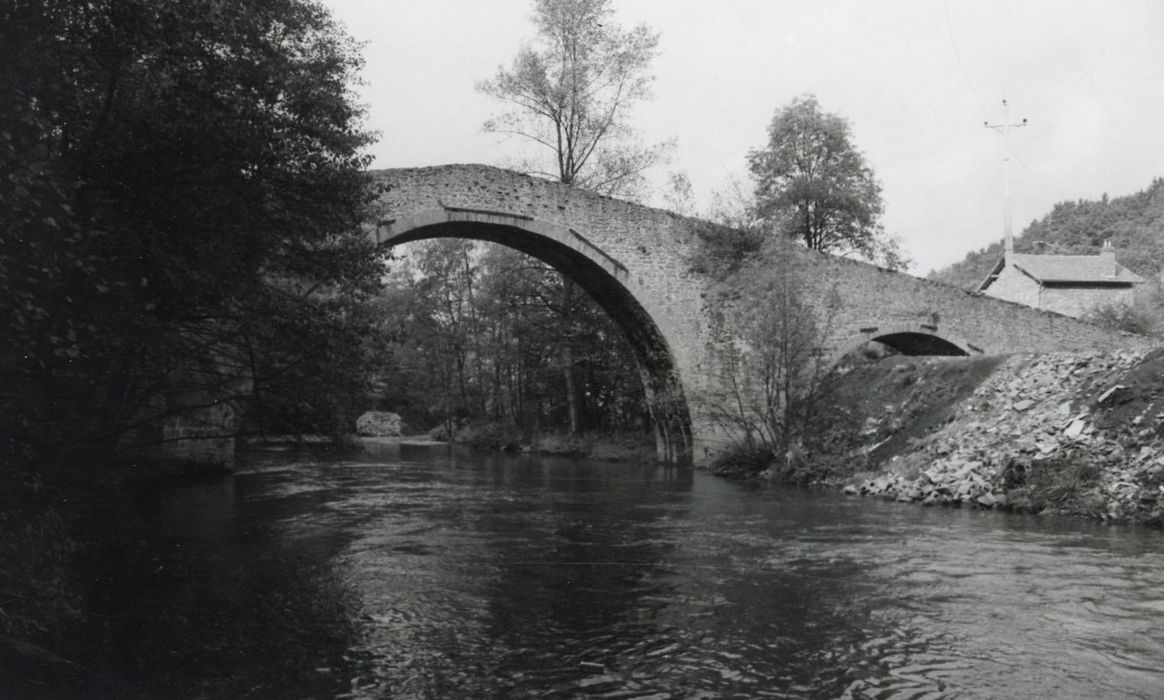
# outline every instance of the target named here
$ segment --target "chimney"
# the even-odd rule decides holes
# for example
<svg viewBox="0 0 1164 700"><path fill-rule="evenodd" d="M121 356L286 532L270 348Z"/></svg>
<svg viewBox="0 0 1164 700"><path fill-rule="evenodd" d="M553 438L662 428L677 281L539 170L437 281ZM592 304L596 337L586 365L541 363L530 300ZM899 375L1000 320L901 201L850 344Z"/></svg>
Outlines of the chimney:
<svg viewBox="0 0 1164 700"><path fill-rule="evenodd" d="M1105 240L1100 253L1100 257L1109 272L1107 274L1115 276L1118 270L1116 261L1114 248L1112 246L1110 240Z"/></svg>

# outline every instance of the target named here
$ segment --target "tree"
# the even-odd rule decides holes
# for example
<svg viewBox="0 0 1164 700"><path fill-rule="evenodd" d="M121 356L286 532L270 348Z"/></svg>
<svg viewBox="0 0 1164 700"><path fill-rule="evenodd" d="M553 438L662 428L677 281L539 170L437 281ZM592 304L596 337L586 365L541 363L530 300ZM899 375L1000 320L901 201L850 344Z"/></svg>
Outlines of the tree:
<svg viewBox="0 0 1164 700"><path fill-rule="evenodd" d="M585 431L637 429L644 426L645 398L628 341L612 319L582 289L539 260L501 245L441 239L417 243L408 256L417 267L390 280L385 295L397 300L388 304L383 315L399 319L392 362L384 367L393 377L388 400L411 421L421 424L443 423L446 433L466 423L499 429L506 437L548 430ZM501 437L477 430L476 438Z"/></svg>
<svg viewBox="0 0 1164 700"><path fill-rule="evenodd" d="M0 140L0 268L9 294L0 295L0 312L12 325L0 352L1 416L7 455L36 463L99 465L145 423L182 408L170 399L179 395L218 403L241 393L243 378L272 389L296 385L292 378L337 372L352 379L353 363L335 361L344 338L306 345L296 341L323 331L357 336L350 307L376 285L380 261L359 229L372 198L362 149L370 140L348 87L361 63L354 45L313 0L263 0L236 4L217 0L15 0L0 8ZM66 446L87 459L79 460L61 452Z"/></svg>
<svg viewBox="0 0 1164 700"><path fill-rule="evenodd" d="M683 171L674 171L669 174L666 188L663 194L664 207L668 210L683 216L693 217L697 215L697 205L692 184L688 175Z"/></svg>
<svg viewBox="0 0 1164 700"><path fill-rule="evenodd" d="M861 154L851 143L848 122L839 115L821 112L815 97L805 95L776 113L769 127L767 147L749 154L749 166L756 184L755 215L770 229L801 242L809 248L839 255L855 255L896 269L909 265L896 240L886 236L878 221L883 211L880 185Z"/></svg>
<svg viewBox="0 0 1164 700"><path fill-rule="evenodd" d="M509 68L501 67L493 79L480 82L477 90L506 104L509 109L485 122L487 132L517 136L551 152L554 165L530 167L531 172L599 193L633 198L642 194L644 183L642 172L662 160L668 145L642 146L626 118L635 103L648 97L652 77L647 72L657 47L658 35L642 24L626 32L614 23L610 0L534 0L534 24L538 33L535 45L522 47Z"/></svg>
<svg viewBox="0 0 1164 700"><path fill-rule="evenodd" d="M652 76L647 72L658 45L658 35L643 25L625 31L615 24L610 0L535 0L533 21L538 34L534 45L522 47L509 68L501 67L493 79L481 82L477 89L505 104L509 109L485 122L485 131L524 139L552 156L549 166L538 160L526 167L529 172L602 194L640 200L646 192L643 171L662 161L670 144L642 146L627 118L634 104L648 97ZM566 407L572 432L581 427L581 392L577 375L579 361L570 339L585 335L580 325L563 316L567 322L558 351ZM584 295L570 283L555 284L546 307L565 313L576 306Z"/></svg>

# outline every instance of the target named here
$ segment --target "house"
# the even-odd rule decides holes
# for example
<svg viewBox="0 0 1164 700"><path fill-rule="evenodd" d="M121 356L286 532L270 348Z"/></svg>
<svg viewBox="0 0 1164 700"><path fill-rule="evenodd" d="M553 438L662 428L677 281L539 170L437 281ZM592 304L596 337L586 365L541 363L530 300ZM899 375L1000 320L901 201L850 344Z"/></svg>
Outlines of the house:
<svg viewBox="0 0 1164 700"><path fill-rule="evenodd" d="M1114 250L1107 241L1099 255L1057 255L1015 254L1010 246L978 289L986 295L1078 318L1097 307L1133 303L1136 286L1143 283L1144 279L1116 262Z"/></svg>

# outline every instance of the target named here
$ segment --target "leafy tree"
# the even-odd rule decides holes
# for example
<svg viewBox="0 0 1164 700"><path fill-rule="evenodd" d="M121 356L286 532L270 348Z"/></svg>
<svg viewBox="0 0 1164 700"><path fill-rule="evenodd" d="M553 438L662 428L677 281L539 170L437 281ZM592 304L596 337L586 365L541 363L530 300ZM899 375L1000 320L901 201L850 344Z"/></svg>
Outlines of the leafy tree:
<svg viewBox="0 0 1164 700"><path fill-rule="evenodd" d="M851 143L848 122L838 115L822 112L814 96L804 96L776 113L769 127L767 147L749 154L749 166L756 184L755 215L766 227L801 242L809 248L839 255L855 255L899 270L909 264L896 241L886 236L878 221L883 211L880 185L860 152Z"/></svg>
<svg viewBox="0 0 1164 700"><path fill-rule="evenodd" d="M626 118L635 103L648 97L652 77L647 72L658 43L658 35L642 24L628 31L615 25L610 0L534 0L535 45L522 47L509 68L501 67L494 78L478 83L479 91L505 104L509 109L485 122L487 132L521 137L552 153L552 166L533 165L529 171L602 194L635 198L643 193L643 171L662 161L668 145L642 146Z"/></svg>
<svg viewBox="0 0 1164 700"><path fill-rule="evenodd" d="M641 427L645 406L642 389L626 339L613 322L584 291L541 262L503 246L456 240L433 240L414 247L408 256L416 265L410 274L396 275L385 294L404 301L391 304L401 329L389 369L397 379L385 385L389 400L410 419L422 424L442 423L447 435L464 422L491 423L516 432L615 430Z"/></svg>
<svg viewBox="0 0 1164 700"><path fill-rule="evenodd" d="M313 0L259 0L242 4L207 0L17 0L0 6L0 172L0 268L8 293L0 296L0 313L11 323L0 353L0 417L7 456L34 462L96 465L151 421L198 403L214 403L247 395L246 382L271 391L298 386L295 377L340 376L356 381L353 366L332 352L357 332L350 309L375 286L380 262L358 229L371 198L362 149L370 141L348 87L360 65L355 47ZM336 345L297 342L333 331Z"/></svg>

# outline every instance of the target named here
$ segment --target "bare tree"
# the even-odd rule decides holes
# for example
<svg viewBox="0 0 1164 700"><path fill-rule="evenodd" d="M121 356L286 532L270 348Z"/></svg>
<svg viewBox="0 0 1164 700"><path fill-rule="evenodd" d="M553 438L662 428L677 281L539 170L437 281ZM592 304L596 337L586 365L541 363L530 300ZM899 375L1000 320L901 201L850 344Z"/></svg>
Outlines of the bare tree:
<svg viewBox="0 0 1164 700"><path fill-rule="evenodd" d="M492 79L478 83L477 90L504 103L508 109L484 122L487 132L519 137L539 145L552 154L552 166L542 159L528 165L527 171L602 194L640 199L646 187L642 172L663 160L671 144L641 145L627 118L635 102L648 98L653 77L647 72L658 43L658 34L641 24L626 32L614 23L610 0L535 0L533 21L538 33L534 45L521 48L510 67L501 67Z"/></svg>

